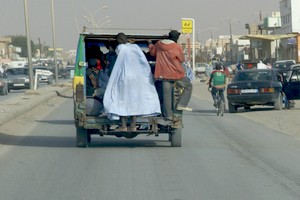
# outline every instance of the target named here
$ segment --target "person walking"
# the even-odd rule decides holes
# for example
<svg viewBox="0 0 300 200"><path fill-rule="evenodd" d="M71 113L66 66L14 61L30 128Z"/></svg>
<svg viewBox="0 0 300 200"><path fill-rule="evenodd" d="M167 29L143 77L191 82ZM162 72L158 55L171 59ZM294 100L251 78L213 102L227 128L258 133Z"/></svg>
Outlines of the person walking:
<svg viewBox="0 0 300 200"><path fill-rule="evenodd" d="M163 116L168 120L173 120L172 100L173 100L172 96L174 84L176 82L184 88L184 89L178 101L177 110L192 111L192 108L188 107L188 103L191 97L192 89L192 85L190 80L186 76L185 71L182 64L185 61L183 51L181 47L177 42L179 38L180 34L177 30L171 30L168 35L168 39L160 40L153 46L152 41L148 41L149 43L149 51L151 55L156 57L156 63L155 67L154 76L157 81L161 81L163 97L162 110Z"/></svg>

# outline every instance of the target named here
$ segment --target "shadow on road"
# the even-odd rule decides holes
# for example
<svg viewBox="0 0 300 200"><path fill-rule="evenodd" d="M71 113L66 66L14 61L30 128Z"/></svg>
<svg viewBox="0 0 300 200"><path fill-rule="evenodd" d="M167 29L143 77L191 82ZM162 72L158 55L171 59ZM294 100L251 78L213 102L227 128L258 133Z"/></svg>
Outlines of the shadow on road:
<svg viewBox="0 0 300 200"><path fill-rule="evenodd" d="M76 137L74 132L74 137L54 136L21 136L11 135L3 133L0 133L0 145L21 146L31 147L62 148L76 148ZM101 137L97 135L92 136L92 141L88 148L133 148L166 147L170 147L170 143L166 138L165 140L159 139L153 139L154 136L148 139L140 139L136 138L132 139L121 138L117 138L113 136L109 136Z"/></svg>
<svg viewBox="0 0 300 200"><path fill-rule="evenodd" d="M74 147L75 145L75 137L67 137L47 136L18 136L1 133L0 134L0 144L2 145L21 146L40 147L60 147L67 148Z"/></svg>
<svg viewBox="0 0 300 200"><path fill-rule="evenodd" d="M73 96L69 96L61 94L59 91L56 91L57 96L65 98L73 98Z"/></svg>
<svg viewBox="0 0 300 200"><path fill-rule="evenodd" d="M74 120L36 120L34 121L42 123L52 124L65 125L63 124L68 125L74 125Z"/></svg>

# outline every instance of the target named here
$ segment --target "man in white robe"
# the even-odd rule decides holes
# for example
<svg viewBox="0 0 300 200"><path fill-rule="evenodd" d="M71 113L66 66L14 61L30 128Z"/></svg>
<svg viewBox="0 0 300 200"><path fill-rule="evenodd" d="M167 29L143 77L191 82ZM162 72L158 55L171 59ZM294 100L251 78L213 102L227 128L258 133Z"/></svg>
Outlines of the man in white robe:
<svg viewBox="0 0 300 200"><path fill-rule="evenodd" d="M105 91L104 98L104 108L106 113L108 113L111 119L118 119L121 117L122 126L118 128L121 131L127 131L126 121L126 117L131 116L132 118L132 122L130 127L131 131L136 131L135 122L136 124L136 116L153 116L161 114L161 108L157 92L154 83L154 79L148 62L143 52L138 45L128 43L127 38L124 33L119 33L116 39L119 44L116 50L118 56Z"/></svg>

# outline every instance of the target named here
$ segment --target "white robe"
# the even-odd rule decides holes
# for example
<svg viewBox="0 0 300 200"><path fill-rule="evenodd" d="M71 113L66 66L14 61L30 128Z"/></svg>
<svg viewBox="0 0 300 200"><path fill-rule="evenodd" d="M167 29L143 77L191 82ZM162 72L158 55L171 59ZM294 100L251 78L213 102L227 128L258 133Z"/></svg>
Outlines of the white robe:
<svg viewBox="0 0 300 200"><path fill-rule="evenodd" d="M114 66L105 91L103 103L105 111L111 119L119 119L119 116L153 116L161 114L160 103L156 89L154 85L154 81L149 64L143 52L138 45L127 43L118 45L117 50L118 56Z"/></svg>

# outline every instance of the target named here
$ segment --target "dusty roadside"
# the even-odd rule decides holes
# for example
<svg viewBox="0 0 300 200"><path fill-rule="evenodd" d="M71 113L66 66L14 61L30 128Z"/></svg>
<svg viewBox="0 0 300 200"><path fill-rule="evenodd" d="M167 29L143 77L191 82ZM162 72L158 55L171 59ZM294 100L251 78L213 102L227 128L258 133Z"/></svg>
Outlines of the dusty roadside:
<svg viewBox="0 0 300 200"><path fill-rule="evenodd" d="M295 108L291 109L286 109L279 111L274 110L270 107L262 107L254 108L247 112L242 109L234 114L240 115L249 119L263 124L272 129L278 130L286 134L293 136L298 139L300 139L300 119L299 121L300 113L300 100L296 100ZM207 89L208 85L204 82L200 82L199 79L193 81L193 95L201 99L213 102L211 96ZM232 114L227 112L228 114Z"/></svg>

